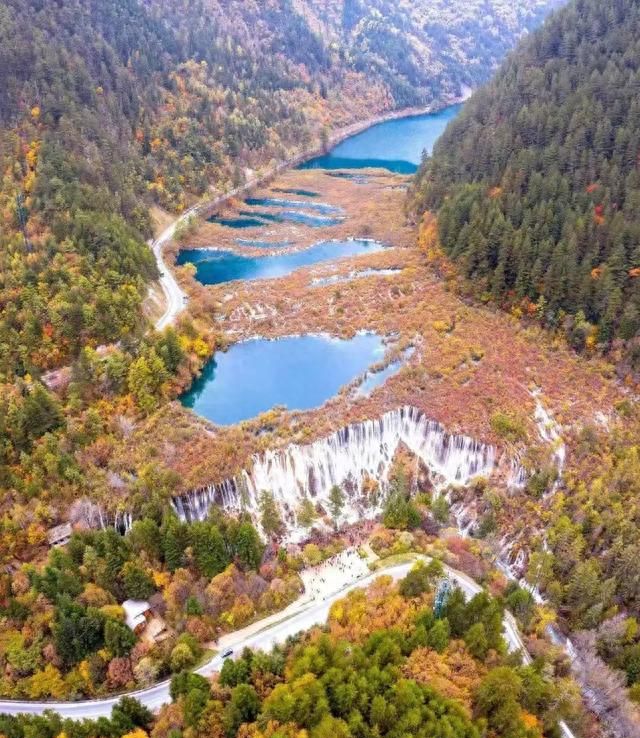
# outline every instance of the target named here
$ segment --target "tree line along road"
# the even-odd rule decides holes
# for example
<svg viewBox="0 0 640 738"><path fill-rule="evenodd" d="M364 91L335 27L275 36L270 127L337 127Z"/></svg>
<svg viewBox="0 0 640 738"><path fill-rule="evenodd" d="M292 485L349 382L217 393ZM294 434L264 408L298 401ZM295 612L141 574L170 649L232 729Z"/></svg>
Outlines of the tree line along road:
<svg viewBox="0 0 640 738"><path fill-rule="evenodd" d="M430 561L428 557L417 555L411 561L381 569L359 579L335 592L320 602L309 603L304 596L287 609L290 615L272 616L224 637L224 652L232 651L239 655L244 648L268 651L278 644L284 643L288 637L326 622L332 604L352 590L367 586L380 576L389 575L396 581L405 577L417 560ZM123 695L110 698L72 702L39 702L6 700L0 701L0 713L11 714L41 714L48 710L54 711L63 717L78 720L110 716L112 710ZM145 689L132 692L125 695L136 699L152 711L158 711L162 706L171 702L170 691L170 679ZM506 613L503 623L505 639L510 651L520 651L525 664L531 662L515 620L510 613ZM460 588L468 599L484 589L469 576L444 565L445 572L450 581ZM220 670L224 661L222 655L216 654L212 659L195 671L199 674L208 677ZM575 738L567 725L561 722L560 727L565 738Z"/></svg>

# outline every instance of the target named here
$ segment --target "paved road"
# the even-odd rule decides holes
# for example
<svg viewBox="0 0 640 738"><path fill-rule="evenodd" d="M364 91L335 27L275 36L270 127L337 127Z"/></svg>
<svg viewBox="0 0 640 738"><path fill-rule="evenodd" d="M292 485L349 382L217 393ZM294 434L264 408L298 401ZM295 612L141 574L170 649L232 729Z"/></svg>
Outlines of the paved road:
<svg viewBox="0 0 640 738"><path fill-rule="evenodd" d="M231 648L237 655L245 648L268 650L299 632L326 622L331 605L352 590L361 587L365 587L381 575L390 575L396 580L404 578L418 558L428 562L430 558L416 555L414 561L382 569L364 577L335 593L321 602L308 603L303 595L297 612L295 603L286 610L290 615L274 622L274 615L262 621L268 624L263 628L256 624L224 637L224 651ZM40 714L47 710L53 710L66 718L80 719L108 716L120 697L106 699L78 702L32 702L0 701L0 713L15 714L25 713ZM170 680L146 689L128 693L150 709L156 711L171 701L169 693ZM504 621L504 635L510 651L521 651L524 663L530 663L531 659L520 635L515 619L510 613L506 613ZM449 579L460 587L466 597L470 598L482 591L482 587L465 574L446 566L445 571ZM207 677L220 670L223 662L221 655L216 655L196 672ZM562 720L559 725L564 738L576 738L572 732Z"/></svg>
<svg viewBox="0 0 640 738"><path fill-rule="evenodd" d="M236 654L246 647L256 649L269 650L275 645L283 642L290 636L326 622L331 604L353 589L366 586L381 574L390 575L396 580L404 577L414 564L409 562L381 570L362 578L322 601L303 604L300 610L277 622L273 622L273 617L266 619L271 623L262 629L252 626L224 638L224 649L232 648ZM40 714L47 710L52 710L67 718L79 719L109 716L119 697L77 702L36 702L0 701L0 713L15 714L23 713ZM128 693L152 710L157 710L163 705L170 702L169 689L170 683L168 680L146 689ZM451 580L458 584L468 598L483 590L481 586L465 575L447 567L447 574ZM512 617L508 615L505 619L505 636L511 650L524 650L523 644ZM223 659L217 655L196 671L207 677L220 670Z"/></svg>
<svg viewBox="0 0 640 738"><path fill-rule="evenodd" d="M172 325L176 318L186 305L187 296L178 284L171 269L166 265L163 255L163 248L173 237L179 224L191 215L191 211L189 211L171 224L158 238L150 244L155 257L160 276L159 282L165 296L166 305L164 313L156 322L155 327L157 331L163 331L167 326Z"/></svg>
<svg viewBox="0 0 640 738"><path fill-rule="evenodd" d="M155 327L158 332L173 324L177 316L185 309L188 298L175 279L171 269L167 267L163 257L163 248L173 238L178 225L193 216L213 211L232 199L245 196L253 189L274 177L323 152L321 148L313 147L278 164L259 176L253 178L242 185L226 193L193 206L178 218L156 239L150 242L160 274L160 284L165 296L166 304L165 312L156 322ZM432 111L431 108L419 108L408 108L375 116L365 121L357 122L343 128L332 135L328 143L330 149L344 140L363 131L372 126L382 122ZM453 104L461 101L455 98L446 104Z"/></svg>

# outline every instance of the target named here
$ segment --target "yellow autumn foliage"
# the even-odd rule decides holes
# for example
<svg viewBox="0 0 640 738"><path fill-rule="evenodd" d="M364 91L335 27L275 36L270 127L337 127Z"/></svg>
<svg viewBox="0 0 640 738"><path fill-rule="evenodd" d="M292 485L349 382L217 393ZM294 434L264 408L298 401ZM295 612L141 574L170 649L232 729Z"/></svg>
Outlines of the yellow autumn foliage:
<svg viewBox="0 0 640 738"><path fill-rule="evenodd" d="M162 589L166 588L169 584L171 580L169 573L164 571L155 571L151 574L155 585L157 589Z"/></svg>

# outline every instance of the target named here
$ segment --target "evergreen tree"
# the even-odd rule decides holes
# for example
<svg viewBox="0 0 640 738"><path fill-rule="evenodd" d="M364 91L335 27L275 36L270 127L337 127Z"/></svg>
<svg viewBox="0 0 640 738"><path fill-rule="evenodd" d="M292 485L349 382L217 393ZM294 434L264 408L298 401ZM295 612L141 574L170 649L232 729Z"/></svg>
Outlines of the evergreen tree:
<svg viewBox="0 0 640 738"><path fill-rule="evenodd" d="M301 525L305 528L311 528L317 516L317 512L313 503L307 496L304 496L298 510L297 518L300 525Z"/></svg>
<svg viewBox="0 0 640 738"><path fill-rule="evenodd" d="M484 299L490 297L509 308L524 298L545 300L545 309L537 312L542 324L552 328L564 327L563 316L582 312L591 341L573 344L582 349L596 341L607 346L617 335L628 341L636 336L640 327L635 319L640 303L637 242L640 237L640 183L637 173L637 143L640 132L636 86L640 83L640 8L634 0L622 0L613 5L592 0L573 0L551 17L548 23L523 40L489 85L475 93L438 142L431 158L426 159L414 184L412 198L417 211L438 210L439 237L444 250L459 266L471 289Z"/></svg>
<svg viewBox="0 0 640 738"><path fill-rule="evenodd" d="M336 485L333 485L329 492L329 510L335 526L337 530L340 516L341 516L346 500L344 493L340 487Z"/></svg>
<svg viewBox="0 0 640 738"><path fill-rule="evenodd" d="M104 643L106 648L116 657L122 657L128 655L136 642L136 636L125 624L108 618L104 627Z"/></svg>
<svg viewBox="0 0 640 738"><path fill-rule="evenodd" d="M230 562L226 552L225 542L217 526L213 523L206 521L193 523L189 526L188 533L189 543L192 549L196 565L203 576L210 579L224 570Z"/></svg>
<svg viewBox="0 0 640 738"><path fill-rule="evenodd" d="M271 538L277 538L281 536L284 531L284 527L273 493L265 490L260 494L259 505L261 518L260 519L262 527L266 535Z"/></svg>
<svg viewBox="0 0 640 738"><path fill-rule="evenodd" d="M242 567L246 569L258 569L262 560L264 547L257 532L251 523L245 522L240 525L234 537L233 546L235 555Z"/></svg>
<svg viewBox="0 0 640 738"><path fill-rule="evenodd" d="M125 596L129 599L147 600L154 592L155 588L153 580L149 574L143 569L132 561L128 561L124 566L122 570L122 577Z"/></svg>
<svg viewBox="0 0 640 738"><path fill-rule="evenodd" d="M450 630L448 622L446 618L436 621L427 633L427 643L428 647L440 653L442 653L448 646L450 638Z"/></svg>
<svg viewBox="0 0 640 738"><path fill-rule="evenodd" d="M182 566L184 562L184 553L186 546L186 540L187 536L185 528L177 519L174 515L168 515L164 522L161 533L162 537L162 549L163 557L169 571L174 571Z"/></svg>

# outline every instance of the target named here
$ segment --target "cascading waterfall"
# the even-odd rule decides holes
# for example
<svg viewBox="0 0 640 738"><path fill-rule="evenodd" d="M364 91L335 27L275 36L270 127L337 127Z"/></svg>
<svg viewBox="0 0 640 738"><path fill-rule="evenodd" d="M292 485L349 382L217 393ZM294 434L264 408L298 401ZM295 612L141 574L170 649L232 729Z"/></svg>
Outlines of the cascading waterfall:
<svg viewBox="0 0 640 738"><path fill-rule="evenodd" d="M539 434L542 440L553 446L553 457L558 473L558 478L549 493L557 491L562 473L564 469L566 458L566 447L562 439L560 429L557 423L546 409L539 399L539 391L533 393L536 400L535 419Z"/></svg>
<svg viewBox="0 0 640 738"><path fill-rule="evenodd" d="M520 458L513 458L510 465L510 473L507 482L508 487L515 490L523 488L526 484L528 475L525 469L520 462Z"/></svg>
<svg viewBox="0 0 640 738"><path fill-rule="evenodd" d="M73 526L77 526L83 529L100 529L105 530L111 528L124 535L130 532L133 524L133 515L131 511L119 509L106 511L103 507L84 496L74 501L69 510L68 520Z"/></svg>
<svg viewBox="0 0 640 738"><path fill-rule="evenodd" d="M546 600L542 595L536 585L532 585L521 575L526 571L529 552L527 548L515 548L524 531L520 532L514 539L508 540L503 538L500 545L501 557L497 562L498 566L509 579L517 581L519 585L530 592L537 604L545 604ZM559 476L548 493L550 495L555 493L559 487L566 460L566 446L562 439L560 427L539 399L540 390L535 390L531 393L535 399L536 405L534 416L540 438L553 447L553 458ZM553 643L564 650L573 665L577 660L577 653L571 640L563 635L555 624L551 623L544 630ZM512 465L512 473L508 484L513 487L525 486L527 477L526 470L517 462ZM565 721L561 719L559 726L564 738L576 738L574 734ZM590 687L577 674L583 695L589 695ZM547 540L543 538L543 548L548 550Z"/></svg>
<svg viewBox="0 0 640 738"><path fill-rule="evenodd" d="M116 510L115 512L109 513L105 513L102 508L98 508L98 519L99 527L104 530L111 527L115 528L118 533L125 535L130 532L133 524L133 514L129 511Z"/></svg>
<svg viewBox="0 0 640 738"><path fill-rule="evenodd" d="M543 404L540 398L541 393L540 389L534 389L531 394L535 401L534 419L540 440L552 447L552 459L557 471L557 479L545 494L545 498L554 494L559 488L566 460L566 446L562 438L560 426ZM527 544L521 547L519 543L524 533L521 529L514 537L501 540L500 549L501 565L503 569L511 578L519 579L526 570L529 556L528 542L533 538L531 530L527 535ZM513 489L523 488L526 484L528 476L527 472L517 459L513 459L511 463L511 471L508 481L509 487Z"/></svg>
<svg viewBox="0 0 640 738"><path fill-rule="evenodd" d="M345 519L354 520L375 515L380 510L380 499L374 503L366 498L365 479L376 480L384 490L395 454L401 442L428 468L437 489L456 484L464 485L477 476L489 476L496 467L495 448L465 436L448 434L440 424L430 420L417 408L406 407L386 413L380 418L350 425L327 437L305 446L292 445L282 450L270 451L254 457L251 471L243 471L238 477L192 491L174 499L174 507L182 521L204 520L213 504L230 511L248 510L258 520L258 498L262 489L271 491L279 505L287 526L287 537L292 541L305 535L296 520L296 509L305 496L327 509L329 491L333 485L341 485L349 494ZM554 446L554 458L560 476L564 467L565 451L559 429L534 392L536 399L535 419L541 439ZM515 546L525 532L521 530L514 540L500 542L503 556L497 564L509 578L517 580L526 566L527 552ZM516 458L509 462L508 485L513 488L523 487L528 474ZM475 523L474 510L452 508L462 534L468 534ZM571 659L575 659L574 645L551 624L546 630L552 640L563 647ZM564 738L576 738L564 720L559 725ZM537 602L545 602L539 592L521 579L519 583L531 590Z"/></svg>
<svg viewBox="0 0 640 738"><path fill-rule="evenodd" d="M540 440L553 447L553 459L558 472L558 479L549 492L554 493L558 487L560 477L564 468L566 456L566 448L561 436L560 427L540 400L541 390L535 389L530 393L535 401L534 419ZM520 462L520 458L514 457L511 462L511 469L508 481L508 486L513 489L521 489L526 485L528 474Z"/></svg>
<svg viewBox="0 0 640 738"><path fill-rule="evenodd" d="M233 478L192 491L174 499L174 508L181 519L188 521L205 519L212 505L218 505L231 513L246 509L258 523L259 496L263 490L271 491L280 509L289 540L301 539L305 532L297 523L296 511L305 496L325 510L329 510L329 492L334 485L342 486L347 498L342 515L345 522L354 522L365 517L372 517L380 510L381 496L367 494L365 483L366 479L375 480L384 492L395 453L401 442L427 466L436 487L468 483L474 476L489 476L495 468L495 449L466 436L448 434L442 425L429 419L416 408L407 406L384 414L379 418L349 425L325 438L304 446L293 444L282 450L269 451L254 457L251 469Z"/></svg>

